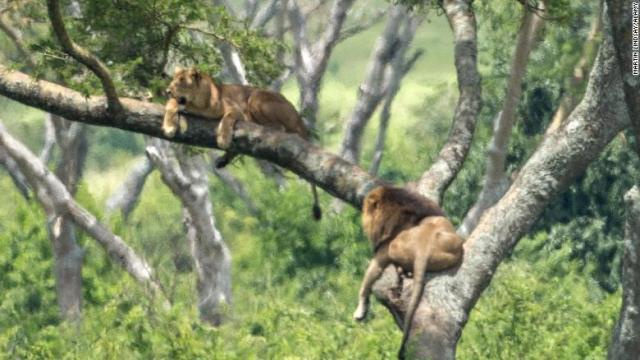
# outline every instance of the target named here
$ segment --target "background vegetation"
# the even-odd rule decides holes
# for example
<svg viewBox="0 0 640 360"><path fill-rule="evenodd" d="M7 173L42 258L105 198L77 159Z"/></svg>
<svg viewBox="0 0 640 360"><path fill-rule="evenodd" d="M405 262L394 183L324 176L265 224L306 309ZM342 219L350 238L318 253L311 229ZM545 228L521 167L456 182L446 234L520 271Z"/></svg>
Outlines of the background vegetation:
<svg viewBox="0 0 640 360"><path fill-rule="evenodd" d="M212 176L210 185L216 220L233 256L233 307L228 311L231 319L218 329L199 324L195 307L194 279L182 228L179 204L155 172L146 185L139 205L126 223L116 217L109 220L115 231L153 264L175 305L170 311L159 311L118 267L114 267L94 242L80 236L80 245L87 249L84 270L84 319L80 328L61 323L57 313L51 249L42 212L37 204L23 200L7 176L0 176L0 358L170 358L271 359L394 358L401 335L389 314L379 305L374 305L368 323L354 324L350 318L357 301L357 290L371 251L361 232L358 211L348 208L338 216L327 215L319 224L310 218L308 185L290 174L288 186L280 190L272 180L262 177L253 159L245 158L230 169L247 187L261 214L252 216L233 192ZM622 195L640 174L638 160L621 134L579 181L549 207L534 230L501 268L472 314L457 352L460 358L551 358L584 359L604 357L619 307L619 246L623 230ZM448 130L456 97L452 39L446 19L431 11L428 21L418 30L414 44L427 52L405 79L395 102L381 176L399 184L416 178L437 152ZM547 23L544 42L533 52L509 159L514 168L525 161L545 129L572 72L597 6L590 4L563 4L571 15ZM444 206L457 224L480 190L491 123L501 105L520 9L516 1L477 3L484 106L470 158L445 198ZM342 135L343 123L352 107L370 53L381 24L338 45L323 84L318 121L323 145L335 151ZM91 128L87 167L77 199L96 214L101 214L105 198L123 179L134 158L143 152L144 141L139 135L103 128ZM43 131L42 113L0 98L0 117L10 131L38 152ZM364 136L363 166L370 161L376 125L374 120ZM128 58L119 60L129 68L147 72L145 60L132 64ZM294 82L288 82L283 91L292 102L298 101ZM0 37L0 51L12 53L11 45ZM322 195L323 207L328 214L330 196ZM268 74L271 69L256 66L256 74ZM108 46L108 41L91 45L98 50ZM137 86L156 86L152 84L129 81ZM121 19L120 27L131 23Z"/></svg>

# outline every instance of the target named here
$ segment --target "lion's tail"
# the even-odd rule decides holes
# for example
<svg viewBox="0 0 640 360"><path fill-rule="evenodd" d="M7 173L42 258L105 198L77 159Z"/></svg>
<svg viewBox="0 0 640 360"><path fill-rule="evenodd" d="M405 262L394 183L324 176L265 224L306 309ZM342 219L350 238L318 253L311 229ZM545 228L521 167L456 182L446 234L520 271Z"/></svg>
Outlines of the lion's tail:
<svg viewBox="0 0 640 360"><path fill-rule="evenodd" d="M316 186L313 184L311 184L311 188L313 196L313 205L312 209L314 220L319 221L322 217L322 213L321 209L319 205L319 201Z"/></svg>

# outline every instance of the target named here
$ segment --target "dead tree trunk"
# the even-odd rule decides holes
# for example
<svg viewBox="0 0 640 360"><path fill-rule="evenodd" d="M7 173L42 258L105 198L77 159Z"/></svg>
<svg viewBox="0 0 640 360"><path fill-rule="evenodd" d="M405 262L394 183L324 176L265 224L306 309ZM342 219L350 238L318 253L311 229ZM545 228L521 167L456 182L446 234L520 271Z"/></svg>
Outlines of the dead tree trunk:
<svg viewBox="0 0 640 360"><path fill-rule="evenodd" d="M82 270L84 255L84 250L78 245L74 226L70 218L57 210L55 206L45 208L48 220L49 235L54 251L57 295L58 304L63 318L76 321L80 319L82 306ZM50 119L53 126L56 140L60 150L59 157L55 172L56 176L66 188L70 195L74 196L77 190L77 186L83 170L87 151L87 143L85 133L86 125L69 122L53 114Z"/></svg>
<svg viewBox="0 0 640 360"><path fill-rule="evenodd" d="M510 74L506 89L505 99L502 110L496 118L494 125L494 132L488 147L484 184L476 202L468 212L459 229L459 235L466 237L473 230L479 221L482 214L502 197L508 188L509 182L506 172L506 161L509 141L515 121L517 106L521 96L523 79L525 75L530 52L535 48L536 38L543 25L543 19L539 14L524 7L524 13L520 29L517 37ZM544 2L539 2L538 7L544 10Z"/></svg>
<svg viewBox="0 0 640 360"><path fill-rule="evenodd" d="M135 162L131 170L128 174L125 180L109 197L106 202L106 213L109 214L119 211L124 219L127 219L137 204L141 193L148 177L152 172L154 168L153 163L145 156Z"/></svg>
<svg viewBox="0 0 640 360"><path fill-rule="evenodd" d="M387 23L382 33L377 40L368 67L367 74L358 89L357 101L347 122L340 153L344 159L355 164L359 163L362 134L368 121L377 107L384 93L383 89L385 69L394 56L400 41L398 33L403 19L409 16L407 9L401 5L390 6Z"/></svg>
<svg viewBox="0 0 640 360"><path fill-rule="evenodd" d="M226 306L231 305L231 255L220 233L216 227L209 192L206 164L201 155L190 156L171 149L170 143L155 139L147 148L147 154L159 170L163 180L172 191L180 200L183 206L184 221L187 232L187 237L195 265L197 279L198 305L201 320L216 326L222 322Z"/></svg>
<svg viewBox="0 0 640 360"><path fill-rule="evenodd" d="M78 226L85 231L101 245L109 257L116 263L124 268L132 278L149 290L153 296L157 296L166 303L166 299L162 293L160 285L155 279L151 267L141 258L119 237L113 234L90 213L76 202L63 184L54 174L50 172L44 164L22 144L5 131L0 123L0 146L16 163L29 182L40 202L45 209L62 216L67 216Z"/></svg>
<svg viewBox="0 0 640 360"><path fill-rule="evenodd" d="M334 0L324 30L319 39L312 44L308 37L306 20L303 16L295 0L288 0L289 19L293 34L295 58L295 70L300 90L300 112L308 128L314 129L318 108L318 98L323 76L334 48L340 37L342 27L346 18L347 13L355 0Z"/></svg>
<svg viewBox="0 0 640 360"><path fill-rule="evenodd" d="M621 309L619 319L614 331L612 343L609 349L608 358L612 360L636 360L640 351L640 305L640 189L636 186L627 192L624 198L626 209L625 237L623 245L622 284L623 289Z"/></svg>

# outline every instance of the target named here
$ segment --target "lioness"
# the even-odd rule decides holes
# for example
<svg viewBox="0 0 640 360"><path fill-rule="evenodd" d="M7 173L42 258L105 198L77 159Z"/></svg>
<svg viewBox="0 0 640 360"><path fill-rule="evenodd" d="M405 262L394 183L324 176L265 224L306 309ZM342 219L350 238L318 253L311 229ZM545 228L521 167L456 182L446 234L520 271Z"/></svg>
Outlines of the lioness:
<svg viewBox="0 0 640 360"><path fill-rule="evenodd" d="M217 132L216 139L219 146L224 149L228 148L232 139L234 127L237 121L250 121L260 125L298 135L304 139L309 141L309 134L300 116L291 103L279 93L249 86L230 84L216 84L211 77L192 67L188 69L176 68L173 79L167 89L170 98L166 104L163 125L163 131L167 137L173 137L178 129L183 133L187 128L187 122L179 116L178 110L207 118L221 119ZM237 154L228 150L224 155L216 160L216 167L220 168L226 166ZM320 219L321 215L316 188L311 184L314 199L313 214L315 219Z"/></svg>

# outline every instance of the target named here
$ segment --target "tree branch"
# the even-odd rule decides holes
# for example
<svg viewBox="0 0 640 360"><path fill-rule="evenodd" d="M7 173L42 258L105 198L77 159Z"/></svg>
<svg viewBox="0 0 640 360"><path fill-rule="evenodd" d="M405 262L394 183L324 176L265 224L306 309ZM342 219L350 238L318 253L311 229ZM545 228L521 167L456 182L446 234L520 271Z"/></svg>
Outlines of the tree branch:
<svg viewBox="0 0 640 360"><path fill-rule="evenodd" d="M52 28L64 51L70 56L88 68L98 77L102 84L103 89L107 99L108 110L111 111L114 117L118 117L122 110L115 86L105 65L87 50L81 47L72 41L65 27L60 8L59 0L47 0L48 15L52 24Z"/></svg>
<svg viewBox="0 0 640 360"><path fill-rule="evenodd" d="M164 300L159 283L155 281L152 270L148 264L141 258L119 237L113 234L90 213L76 202L66 188L55 175L48 170L44 164L22 144L5 131L0 124L0 145L16 162L32 187L36 190L36 194L42 203L52 207L55 212L61 215L68 216L74 223L85 231L103 247L109 257L124 268L134 279L150 290L152 294Z"/></svg>
<svg viewBox="0 0 640 360"><path fill-rule="evenodd" d="M622 302L619 319L614 331L612 343L609 349L608 358L612 360L629 360L636 359L640 351L640 311L640 195L640 189L635 185L624 197L626 208L625 236L623 245L622 284L623 289Z"/></svg>
<svg viewBox="0 0 640 360"><path fill-rule="evenodd" d="M474 229L485 210L497 202L504 194L508 188L509 184L506 173L506 161L509 141L516 118L516 111L522 92L522 84L525 74L530 53L536 45L536 37L543 25L544 21L540 16L524 6L524 13L516 41L509 79L508 79L502 111L498 115L495 120L493 136L487 150L486 170L483 187L476 202L468 212L461 225L458 232L461 236L466 237ZM540 1L538 5L544 10L544 2Z"/></svg>
<svg viewBox="0 0 640 360"><path fill-rule="evenodd" d="M360 158L362 133L365 127L379 103L384 93L383 85L386 68L396 54L400 44L399 31L402 20L408 16L407 9L401 5L390 6L388 19L382 34L378 37L368 65L367 73L359 87L357 101L347 122L341 148L340 155L346 160L358 165Z"/></svg>
<svg viewBox="0 0 640 360"><path fill-rule="evenodd" d="M147 147L146 152L158 169L164 182L180 200L182 204L189 243L196 270L198 296L199 300L198 307L201 319L209 324L216 325L221 324L223 315L223 306L231 303L231 255L216 226L211 202L209 196L209 187L206 166L202 154L191 156L178 153L171 148L169 143L154 138Z"/></svg>
<svg viewBox="0 0 640 360"><path fill-rule="evenodd" d="M446 0L441 3L454 34L455 44L454 53L459 92L460 93L454 116L453 123L447 140L433 164L422 176L418 185L418 191L436 202L440 202L444 192L454 179L464 163L472 142L477 117L481 107L481 84L477 66L477 37L475 16L469 0Z"/></svg>
<svg viewBox="0 0 640 360"><path fill-rule="evenodd" d="M143 156L135 163L124 181L109 197L106 202L106 213L111 214L119 210L125 220L127 219L137 204L147 178L152 172L154 168L153 164L147 156Z"/></svg>
<svg viewBox="0 0 640 360"><path fill-rule="evenodd" d="M640 81L638 76L633 74L632 33L632 3L638 4L637 1L613 0L606 0L607 7L608 21L605 26L611 28L623 82L626 101L630 116L632 128L636 138L636 150L640 155ZM638 65L637 62L635 65L637 70Z"/></svg>
<svg viewBox="0 0 640 360"><path fill-rule="evenodd" d="M471 310L484 290L490 282L498 266L537 219L546 205L575 180L619 132L629 124L617 61L611 39L607 38L601 47L584 98L557 132L543 140L536 151L522 168L519 175L505 196L482 217L479 224L466 241L463 262L458 268L436 274L431 274L414 322L414 330L421 330L414 336L418 354L421 358L450 359L455 358L455 347ZM395 275L387 274L376 288L376 294L393 313L401 317L405 310L410 294L410 282L406 280L402 296L398 298L390 284Z"/></svg>
<svg viewBox="0 0 640 360"><path fill-rule="evenodd" d="M329 153L297 136L266 128L247 122L238 122L230 149L254 157L268 160L288 169L337 197L359 208L364 195L377 184L381 184L380 180L372 177L362 169L347 162L335 155ZM162 119L164 113L163 106L125 98L120 99L123 109L123 121L115 121L105 108L105 98L96 96L87 98L75 91L43 80L36 80L21 72L7 69L0 64L0 94L25 104L62 116L67 119L95 125L113 127L166 139L161 129ZM188 130L175 136L171 141L204 147L217 148L215 131L217 126L217 121L205 120L184 114L190 124Z"/></svg>

